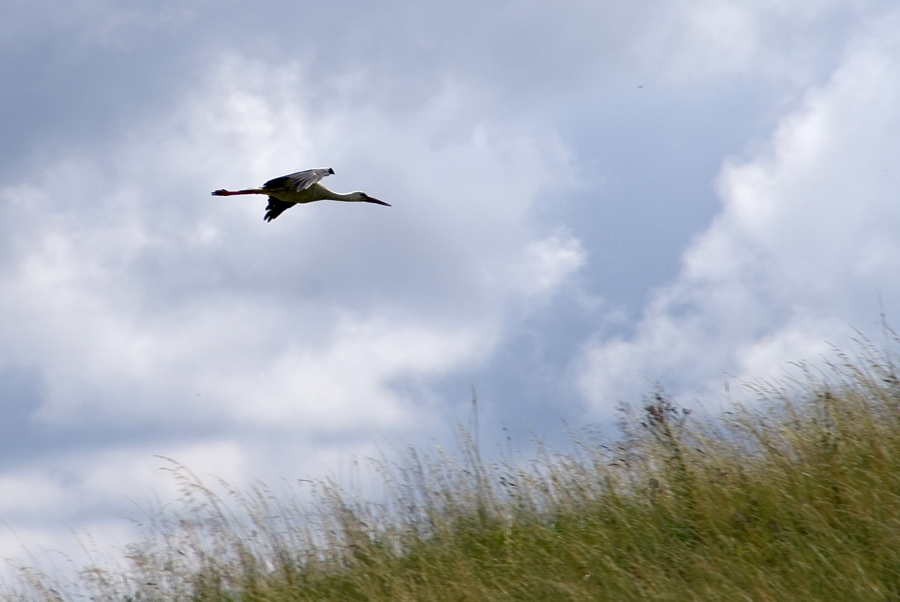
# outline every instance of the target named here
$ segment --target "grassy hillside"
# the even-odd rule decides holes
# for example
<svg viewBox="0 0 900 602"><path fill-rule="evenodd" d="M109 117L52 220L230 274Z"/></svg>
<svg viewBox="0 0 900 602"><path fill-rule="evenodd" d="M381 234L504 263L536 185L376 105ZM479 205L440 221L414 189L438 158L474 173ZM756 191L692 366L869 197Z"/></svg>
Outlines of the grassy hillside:
<svg viewBox="0 0 900 602"><path fill-rule="evenodd" d="M78 584L59 585L40 573L24 569L16 598L48 601L85 595L97 600L288 601L592 601L900 601L900 381L890 360L870 356L783 391L760 391L760 400L709 423L676 407L661 393L648 396L640 410L623 413L623 439L605 444L581 444L577 453L560 455L544 451L529 466L483 463L471 442L463 446L459 462L439 452L424 460L411 451L407 462L375 471L385 493L380 503L367 502L328 483L318 483L312 502L259 489L218 497L183 469L176 470L185 494L180 511L164 511L148 529L147 539L131 547L121 570L86 568Z"/></svg>

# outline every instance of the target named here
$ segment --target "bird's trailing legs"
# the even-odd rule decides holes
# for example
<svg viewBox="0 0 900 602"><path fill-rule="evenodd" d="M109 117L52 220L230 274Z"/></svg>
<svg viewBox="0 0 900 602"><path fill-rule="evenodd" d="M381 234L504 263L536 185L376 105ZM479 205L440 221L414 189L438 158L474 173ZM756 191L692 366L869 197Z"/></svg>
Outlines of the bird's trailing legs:
<svg viewBox="0 0 900 602"><path fill-rule="evenodd" d="M255 189L248 189L236 191L229 191L224 189L220 189L210 193L214 196L230 196L237 195L260 194L269 194L258 188Z"/></svg>

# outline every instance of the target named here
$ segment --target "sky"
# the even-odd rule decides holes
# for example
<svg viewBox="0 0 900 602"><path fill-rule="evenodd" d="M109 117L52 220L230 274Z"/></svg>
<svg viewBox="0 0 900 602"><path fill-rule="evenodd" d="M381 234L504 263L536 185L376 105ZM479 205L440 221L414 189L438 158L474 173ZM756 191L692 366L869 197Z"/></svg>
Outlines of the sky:
<svg viewBox="0 0 900 602"><path fill-rule="evenodd" d="M87 532L102 545L128 540L137 505L176 495L165 457L234 484L342 475L349 463L397 449L452 441L457 424L471 424L472 386L477 390L482 446L510 438L523 451L532 437L560 443L567 429L594 426L612 437L617 408L660 386L680 401L718 412L744 383L784 376L796 362L820 362L861 335L881 341L880 313L897 326L900 301L900 9L891 1L736 0L360 2L166 0L154 3L105 0L3 0L0 7L0 451L0 557L21 556L26 549L68 549L75 533ZM393 206L323 202L291 209L269 224L263 221L265 197L212 197L211 190L256 187L269 179L313 166L335 169L324 184L338 191L363 190Z"/></svg>

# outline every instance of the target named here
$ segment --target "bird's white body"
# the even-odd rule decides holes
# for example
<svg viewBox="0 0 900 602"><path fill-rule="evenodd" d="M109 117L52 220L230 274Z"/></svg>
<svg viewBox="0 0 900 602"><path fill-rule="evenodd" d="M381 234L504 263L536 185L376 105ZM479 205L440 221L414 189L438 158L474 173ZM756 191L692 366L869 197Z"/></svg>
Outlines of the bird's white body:
<svg viewBox="0 0 900 602"><path fill-rule="evenodd" d="M357 191L346 193L339 193L332 191L319 183L320 180L335 172L330 168L318 168L291 174L270 180L260 188L231 191L222 189L212 192L213 196L225 196L255 194L269 195L269 202L264 220L271 221L287 209L297 204L302 204L324 200L352 202L366 202L390 206L389 204L369 196L365 192Z"/></svg>
<svg viewBox="0 0 900 602"><path fill-rule="evenodd" d="M358 191L347 193L339 193L332 191L323 185L316 182L307 188L299 190L291 189L285 189L274 191L265 188L253 189L257 194L266 194L274 197L282 201L294 204L302 204L324 200L329 200L355 202L364 202L366 194Z"/></svg>

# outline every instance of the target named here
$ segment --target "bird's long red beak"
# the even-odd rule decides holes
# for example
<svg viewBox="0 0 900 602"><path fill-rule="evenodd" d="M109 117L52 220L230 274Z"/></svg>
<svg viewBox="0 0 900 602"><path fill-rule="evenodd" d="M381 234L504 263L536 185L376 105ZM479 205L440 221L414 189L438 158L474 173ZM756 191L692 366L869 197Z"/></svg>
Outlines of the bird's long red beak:
<svg viewBox="0 0 900 602"><path fill-rule="evenodd" d="M367 196L365 200L365 202L366 202L387 206L391 206L391 205L385 202L375 198Z"/></svg>

